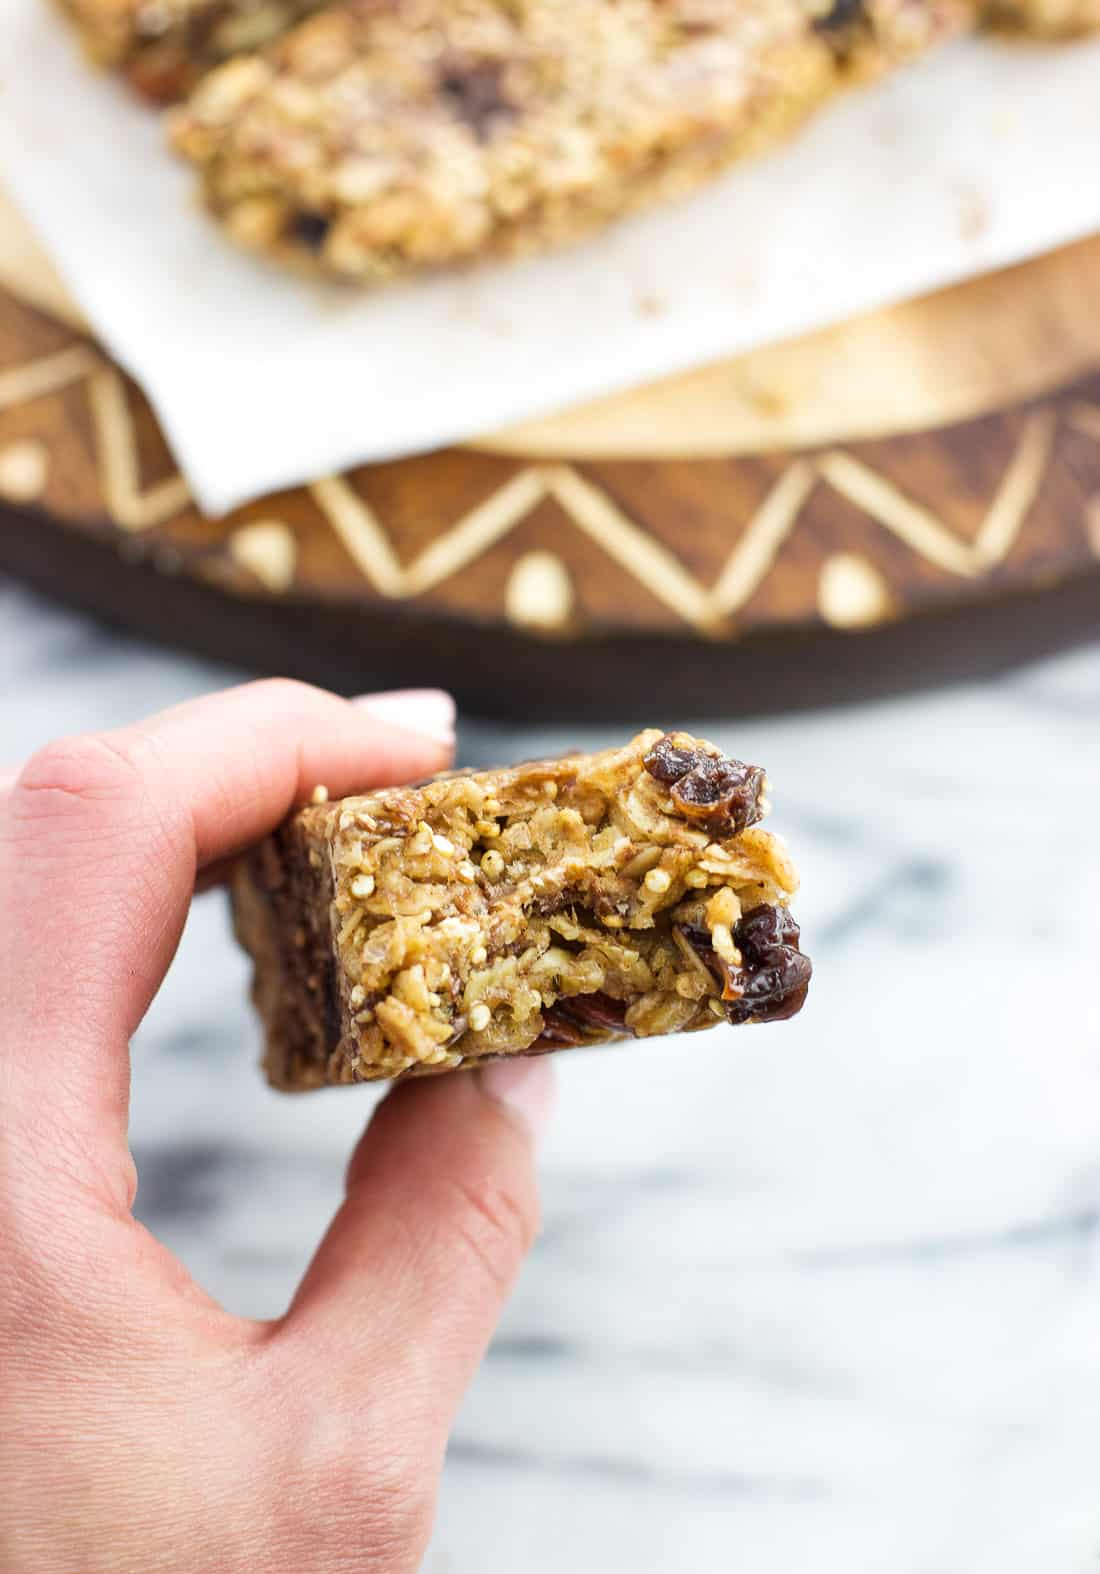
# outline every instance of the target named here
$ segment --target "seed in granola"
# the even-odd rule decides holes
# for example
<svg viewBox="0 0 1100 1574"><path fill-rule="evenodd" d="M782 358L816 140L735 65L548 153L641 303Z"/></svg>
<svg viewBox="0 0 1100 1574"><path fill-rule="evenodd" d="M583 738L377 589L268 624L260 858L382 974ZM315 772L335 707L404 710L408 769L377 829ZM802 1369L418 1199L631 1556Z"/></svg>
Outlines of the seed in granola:
<svg viewBox="0 0 1100 1574"><path fill-rule="evenodd" d="M671 877L667 870L655 868L648 871L644 878L644 885L651 892L655 894L662 894L668 891L671 885Z"/></svg>
<svg viewBox="0 0 1100 1574"><path fill-rule="evenodd" d="M490 1008L482 1002L478 1002L471 1009L469 1013L469 1027L476 1032L480 1032L489 1026L492 1015Z"/></svg>
<svg viewBox="0 0 1100 1574"><path fill-rule="evenodd" d="M711 932L712 945L718 956L732 965L738 964L741 958L734 944L730 927L722 922L714 926Z"/></svg>
<svg viewBox="0 0 1100 1574"><path fill-rule="evenodd" d="M350 885L351 895L358 899L370 898L375 889L375 878L372 874L363 873L354 877Z"/></svg>
<svg viewBox="0 0 1100 1574"><path fill-rule="evenodd" d="M432 844L436 852L445 857L450 857L454 856L456 850L455 845L449 838L437 833L432 836Z"/></svg>
<svg viewBox="0 0 1100 1574"><path fill-rule="evenodd" d="M502 855L494 849L489 849L482 856L480 861L482 870L490 880L498 880L503 873L505 865Z"/></svg>
<svg viewBox="0 0 1100 1574"><path fill-rule="evenodd" d="M486 963L488 954L485 945L478 945L470 952L470 961L472 965L479 966Z"/></svg>
<svg viewBox="0 0 1100 1574"><path fill-rule="evenodd" d="M476 879L477 870L470 860L464 859L457 864L456 871L460 879L466 883L473 883Z"/></svg>

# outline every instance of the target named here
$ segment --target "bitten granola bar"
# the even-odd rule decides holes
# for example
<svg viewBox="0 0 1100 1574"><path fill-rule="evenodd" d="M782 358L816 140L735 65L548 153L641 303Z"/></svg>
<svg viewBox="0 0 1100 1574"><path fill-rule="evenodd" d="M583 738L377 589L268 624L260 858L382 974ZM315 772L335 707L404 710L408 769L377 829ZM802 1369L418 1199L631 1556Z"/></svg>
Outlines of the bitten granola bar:
<svg viewBox="0 0 1100 1574"><path fill-rule="evenodd" d="M262 47L318 6L321 0L59 0L64 10L74 19L90 57L99 64L120 69L143 95L157 102L173 102L184 96L210 67L236 54Z"/></svg>
<svg viewBox="0 0 1100 1574"><path fill-rule="evenodd" d="M233 885L237 934L255 962L254 997L266 1027L268 1078L285 1089L444 1071L495 1057L738 1023L781 1020L800 1010L812 971L786 904L798 883L781 843L757 826L766 809L764 774L685 734L640 733L624 748L482 773L459 774L302 809L243 862Z"/></svg>
<svg viewBox="0 0 1100 1574"><path fill-rule="evenodd" d="M173 119L173 144L200 169L206 202L237 240L265 253L307 259L333 272L366 282L489 253L522 251L562 243L639 205L687 191L736 157L772 142L843 85L909 57L965 24L969 10L960 0L451 0L348 0L303 23L262 55L233 61L210 76Z"/></svg>

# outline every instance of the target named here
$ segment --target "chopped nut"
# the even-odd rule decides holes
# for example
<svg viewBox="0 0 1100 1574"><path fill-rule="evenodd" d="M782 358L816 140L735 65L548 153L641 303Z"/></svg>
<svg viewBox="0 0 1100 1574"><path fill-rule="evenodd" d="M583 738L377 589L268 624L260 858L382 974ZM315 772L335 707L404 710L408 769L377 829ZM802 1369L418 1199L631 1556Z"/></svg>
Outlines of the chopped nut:
<svg viewBox="0 0 1100 1574"><path fill-rule="evenodd" d="M363 873L354 877L350 885L350 889L352 896L358 899L364 899L370 897L375 891L376 884L374 875Z"/></svg>
<svg viewBox="0 0 1100 1574"><path fill-rule="evenodd" d="M408 845L410 854L419 856L427 853L432 849L433 833L428 823L421 821L417 830L410 840Z"/></svg>
<svg viewBox="0 0 1100 1574"><path fill-rule="evenodd" d="M734 944L729 925L720 923L713 926L711 930L711 942L716 953L725 961L733 965L739 964L740 956Z"/></svg>
<svg viewBox="0 0 1100 1574"><path fill-rule="evenodd" d="M436 852L445 857L450 857L454 856L456 850L455 845L449 838L437 833L432 836L432 845Z"/></svg>
<svg viewBox="0 0 1100 1574"><path fill-rule="evenodd" d="M646 873L644 880L645 887L654 894L663 894L668 891L671 885L671 876L665 869L653 868Z"/></svg>
<svg viewBox="0 0 1100 1574"><path fill-rule="evenodd" d="M488 954L485 945L477 945L470 953L470 961L472 965L479 966L486 963Z"/></svg>
<svg viewBox="0 0 1100 1574"><path fill-rule="evenodd" d="M475 867L470 860L464 859L457 864L456 871L460 879L466 883L472 883L476 880L477 872Z"/></svg>
<svg viewBox="0 0 1100 1574"><path fill-rule="evenodd" d="M731 888L725 886L718 889L707 902L706 911L707 925L712 928L720 923L731 927L741 916L741 903Z"/></svg>
<svg viewBox="0 0 1100 1574"><path fill-rule="evenodd" d="M641 848L623 867L621 871L624 876L633 879L640 879L659 862L662 856L662 848L656 845Z"/></svg>
<svg viewBox="0 0 1100 1574"><path fill-rule="evenodd" d="M688 871L685 877L685 882L688 887L695 889L701 889L706 887L709 882L709 878L706 872L698 868L693 868Z"/></svg>

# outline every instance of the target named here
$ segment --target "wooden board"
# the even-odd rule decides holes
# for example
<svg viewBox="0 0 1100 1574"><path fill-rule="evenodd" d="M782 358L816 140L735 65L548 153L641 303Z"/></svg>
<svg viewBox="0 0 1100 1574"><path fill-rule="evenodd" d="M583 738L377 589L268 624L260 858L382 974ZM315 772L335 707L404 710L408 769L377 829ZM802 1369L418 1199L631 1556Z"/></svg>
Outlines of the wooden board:
<svg viewBox="0 0 1100 1574"><path fill-rule="evenodd" d="M264 671L287 671L343 687L447 681L470 706L497 713L684 715L808 704L990 669L1100 628L1100 321L1088 306L1100 288L1100 237L1027 265L772 351L758 353L469 448L361 468L208 520L194 506L143 396L82 332L79 318L16 226L0 226L0 568L142 632Z"/></svg>

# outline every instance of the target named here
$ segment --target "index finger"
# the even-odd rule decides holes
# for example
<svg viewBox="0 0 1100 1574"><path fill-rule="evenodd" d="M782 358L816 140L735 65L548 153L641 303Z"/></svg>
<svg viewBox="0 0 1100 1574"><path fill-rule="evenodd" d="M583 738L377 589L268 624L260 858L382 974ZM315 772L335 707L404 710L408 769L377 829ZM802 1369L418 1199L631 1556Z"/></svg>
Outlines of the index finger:
<svg viewBox="0 0 1100 1574"><path fill-rule="evenodd" d="M291 808L323 783L334 795L422 776L448 763L448 744L386 722L346 700L301 684L270 680L195 700L126 729L52 743L31 760L0 804L0 1066L9 1089L4 1116L16 1115L21 1101L38 1111L64 1100L72 1119L124 1142L129 1083L128 1040L146 1011L178 944L199 868L241 849L273 828Z"/></svg>

